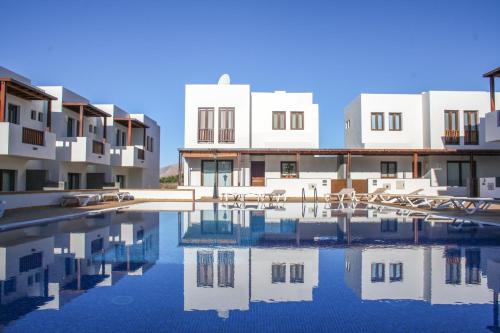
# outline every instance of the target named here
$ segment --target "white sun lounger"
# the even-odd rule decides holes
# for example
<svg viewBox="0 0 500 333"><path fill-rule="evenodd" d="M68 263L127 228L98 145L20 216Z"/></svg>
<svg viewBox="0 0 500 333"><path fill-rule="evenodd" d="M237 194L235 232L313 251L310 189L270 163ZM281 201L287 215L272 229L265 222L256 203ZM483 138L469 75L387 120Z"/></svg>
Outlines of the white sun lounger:
<svg viewBox="0 0 500 333"><path fill-rule="evenodd" d="M457 197L450 197L438 205L433 209L441 209L448 208L451 206L468 214L473 214L479 211L483 211L488 209L491 205L496 203L500 204L500 200L498 200L491 198L479 198Z"/></svg>
<svg viewBox="0 0 500 333"><path fill-rule="evenodd" d="M115 200L119 202L126 200L132 200L135 198L129 193L131 192L110 192L101 194L102 201L112 200Z"/></svg>
<svg viewBox="0 0 500 333"><path fill-rule="evenodd" d="M225 202L229 201L230 197L232 197L232 201L239 201L243 199L244 197L244 195L240 193L222 193L221 196L222 196L222 200L227 201Z"/></svg>
<svg viewBox="0 0 500 333"><path fill-rule="evenodd" d="M377 188L376 190L371 193L355 193L356 199L357 200L362 201L373 202L379 199L379 195L385 193L387 189L385 188Z"/></svg>
<svg viewBox="0 0 500 333"><path fill-rule="evenodd" d="M356 201L356 193L354 189L350 188L343 188L342 190L337 193L330 193L325 195L325 202L330 202L335 199L337 200L335 201L343 202L345 198L347 198L351 201Z"/></svg>
<svg viewBox="0 0 500 333"><path fill-rule="evenodd" d="M89 204L96 204L102 201L102 198L100 194L78 194L74 195L67 195L62 197L60 201L61 207L66 207L66 206L71 204L75 204L81 207L87 206Z"/></svg>
<svg viewBox="0 0 500 333"><path fill-rule="evenodd" d="M6 201L0 201L0 218L3 217L3 216L5 212L6 205Z"/></svg>
<svg viewBox="0 0 500 333"><path fill-rule="evenodd" d="M418 189L416 190L411 192L407 194L388 194L384 193L380 194L377 195L381 203L392 203L405 204L406 202L406 197L410 196L414 196L423 191L423 189Z"/></svg>
<svg viewBox="0 0 500 333"><path fill-rule="evenodd" d="M285 190L277 189L279 190L274 190L270 193L267 193L260 196L261 200L265 199L266 196L269 197L269 200L278 202L281 200L285 202L287 201L286 190Z"/></svg>

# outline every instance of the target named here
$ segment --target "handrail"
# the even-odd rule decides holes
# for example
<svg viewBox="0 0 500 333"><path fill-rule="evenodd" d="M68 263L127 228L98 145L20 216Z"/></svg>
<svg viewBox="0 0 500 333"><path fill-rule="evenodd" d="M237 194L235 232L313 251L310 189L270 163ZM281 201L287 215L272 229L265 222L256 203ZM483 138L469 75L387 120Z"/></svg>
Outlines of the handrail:
<svg viewBox="0 0 500 333"><path fill-rule="evenodd" d="M314 188L314 201L317 205L318 199L317 189L315 186Z"/></svg>
<svg viewBox="0 0 500 333"><path fill-rule="evenodd" d="M302 188L302 203L306 202L305 201L305 188Z"/></svg>

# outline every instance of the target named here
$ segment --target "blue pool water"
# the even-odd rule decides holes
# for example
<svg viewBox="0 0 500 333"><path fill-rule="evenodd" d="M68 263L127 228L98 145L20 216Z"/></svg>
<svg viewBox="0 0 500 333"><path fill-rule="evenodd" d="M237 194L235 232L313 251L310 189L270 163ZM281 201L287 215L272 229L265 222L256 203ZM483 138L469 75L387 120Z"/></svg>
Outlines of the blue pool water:
<svg viewBox="0 0 500 333"><path fill-rule="evenodd" d="M99 215L80 220L66 221L0 233L0 326L7 332L157 332L432 332L498 332L498 292L500 288L500 227L423 215L405 211L361 205L356 207L304 206L297 204L239 207L232 205L197 204L196 211L187 212L128 211Z"/></svg>

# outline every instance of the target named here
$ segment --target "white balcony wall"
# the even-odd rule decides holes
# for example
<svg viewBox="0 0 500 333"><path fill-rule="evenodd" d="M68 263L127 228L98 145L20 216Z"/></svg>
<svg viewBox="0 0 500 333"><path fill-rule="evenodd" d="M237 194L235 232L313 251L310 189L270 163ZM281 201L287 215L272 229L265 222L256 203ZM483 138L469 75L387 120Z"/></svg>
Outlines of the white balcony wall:
<svg viewBox="0 0 500 333"><path fill-rule="evenodd" d="M489 112L485 114L485 141L488 142L500 142L500 111L498 110L495 112ZM500 100L499 98L499 102L500 104Z"/></svg>
<svg viewBox="0 0 500 333"><path fill-rule="evenodd" d="M44 131L44 145L42 146L22 143L23 130L23 126L6 122L0 122L0 142L2 143L0 146L0 155L6 155L36 159L47 159L51 160L55 159L56 155L55 143L56 141L56 136L53 132Z"/></svg>
<svg viewBox="0 0 500 333"><path fill-rule="evenodd" d="M108 142L104 144L104 155L93 153L93 140L87 137L60 137L56 143L57 151L57 161L80 162L109 165L110 163L110 146Z"/></svg>
<svg viewBox="0 0 500 333"><path fill-rule="evenodd" d="M251 92L251 122L252 126L251 143L251 148L319 148L319 117L318 104L313 103L313 93L288 93L284 91L277 91L275 92ZM285 130L273 130L273 111L281 111L286 112L285 119ZM291 129L291 112L303 112L303 129Z"/></svg>

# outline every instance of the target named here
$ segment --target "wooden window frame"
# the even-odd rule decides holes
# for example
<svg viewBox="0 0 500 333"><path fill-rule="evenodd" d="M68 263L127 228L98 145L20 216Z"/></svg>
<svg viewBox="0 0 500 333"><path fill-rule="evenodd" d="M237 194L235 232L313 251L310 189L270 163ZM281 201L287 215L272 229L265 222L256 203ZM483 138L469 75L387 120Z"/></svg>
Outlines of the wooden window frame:
<svg viewBox="0 0 500 333"><path fill-rule="evenodd" d="M200 143L214 143L215 112L215 108L213 107L198 107L198 113L197 136L197 142ZM200 140L200 131L202 131L203 130L208 131L212 131L211 137L207 140ZM205 122L204 120L206 126L203 128L201 128L202 117L202 113L204 113ZM210 119L209 115L211 111L212 114L211 121L209 125L209 119Z"/></svg>
<svg viewBox="0 0 500 333"><path fill-rule="evenodd" d="M463 111L464 115L464 122L463 126L464 130L464 145L478 145L479 143L479 112L476 110L465 110ZM469 140L471 139L466 136L466 134L469 130L469 132L475 131L476 135L475 140ZM476 121L474 125L475 129L476 130L471 130L472 126L471 125L471 120L473 119L472 115L475 114L475 119ZM468 129L466 123L468 123L468 125Z"/></svg>
<svg viewBox="0 0 500 333"><path fill-rule="evenodd" d="M296 161L281 161L280 166L280 178L285 179L295 179L299 178L298 171L298 165ZM284 176L283 171L283 166L286 164L295 164L295 169L296 173L295 176Z"/></svg>
<svg viewBox="0 0 500 333"><path fill-rule="evenodd" d="M445 145L459 145L460 143L460 112L457 110L444 110L444 117L445 115L444 123L444 127ZM456 115L456 124L455 128L446 128L446 120L448 120L448 123L451 127L453 117L452 116L452 115ZM446 133L451 131L455 132L459 135L455 135L447 136Z"/></svg>
<svg viewBox="0 0 500 333"><path fill-rule="evenodd" d="M293 111L291 112L290 113L290 129L293 130L304 130L304 112L302 111ZM299 115L302 117L301 126L302 127L298 127L294 128L293 125L293 117ZM297 125L297 120L296 123Z"/></svg>
<svg viewBox="0 0 500 333"><path fill-rule="evenodd" d="M219 119L218 120L219 129L233 129L234 131L235 125L235 108L233 107L219 107L218 110ZM221 116L223 112L232 112L232 118L231 127L226 126L229 125L229 122L227 121L228 117L226 117L226 123L227 124L222 124L222 118Z"/></svg>
<svg viewBox="0 0 500 333"><path fill-rule="evenodd" d="M384 113L382 112L371 112L370 122L372 132L373 131L384 131L385 125L384 117ZM375 127L374 129L373 124L373 117L376 116L380 116L382 120L381 124L381 128ZM376 120L375 125L378 126L378 121L377 122Z"/></svg>
<svg viewBox="0 0 500 333"><path fill-rule="evenodd" d="M380 164L380 172L381 178L386 179L397 179L398 173L398 166L396 161L381 161ZM395 166L395 175L393 176L384 176L384 170L383 165L385 164L389 165L390 164L394 164Z"/></svg>
<svg viewBox="0 0 500 333"><path fill-rule="evenodd" d="M402 131L402 113L400 112L390 112L389 115L389 131ZM395 120L399 117L399 128L395 128L394 125L396 124ZM393 128L391 128L391 120L392 122Z"/></svg>
<svg viewBox="0 0 500 333"><path fill-rule="evenodd" d="M286 111L273 111L272 114L272 130L286 130ZM274 123L274 116L275 114L279 115L283 115L283 128L279 128L280 122L280 118L278 118L278 126L279 127L275 128Z"/></svg>

